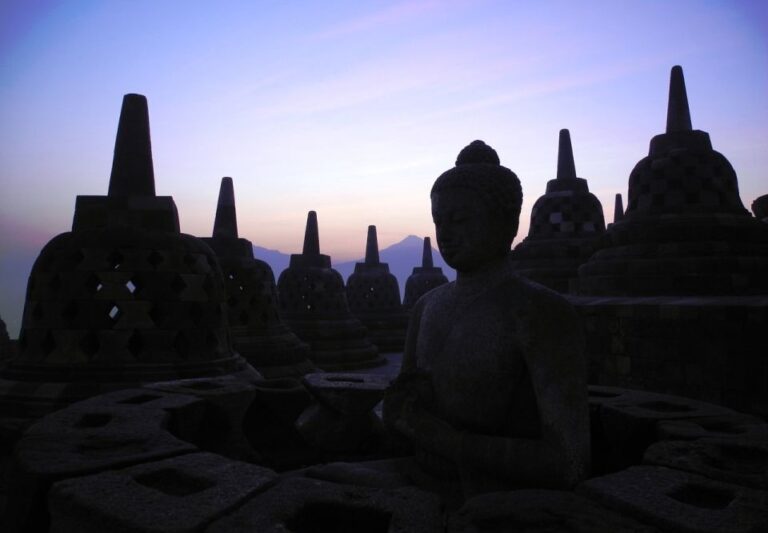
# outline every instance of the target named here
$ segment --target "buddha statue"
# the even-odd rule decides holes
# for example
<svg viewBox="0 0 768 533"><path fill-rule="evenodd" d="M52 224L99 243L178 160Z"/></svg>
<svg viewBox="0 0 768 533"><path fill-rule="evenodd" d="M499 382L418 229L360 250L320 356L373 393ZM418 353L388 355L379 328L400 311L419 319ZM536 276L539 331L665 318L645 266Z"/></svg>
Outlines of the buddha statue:
<svg viewBox="0 0 768 533"><path fill-rule="evenodd" d="M411 444L418 469L431 476L458 484L464 498L480 493L528 487L570 488L584 478L589 468L589 430L585 363L581 331L571 305L557 293L515 274L510 263L510 246L517 232L522 196L520 182L514 173L501 165L495 151L481 141L475 141L460 152L455 166L438 177L431 191L432 213L439 250L447 264L457 270L457 279L434 289L416 303L410 319L401 372L386 394L383 419L394 436Z"/></svg>

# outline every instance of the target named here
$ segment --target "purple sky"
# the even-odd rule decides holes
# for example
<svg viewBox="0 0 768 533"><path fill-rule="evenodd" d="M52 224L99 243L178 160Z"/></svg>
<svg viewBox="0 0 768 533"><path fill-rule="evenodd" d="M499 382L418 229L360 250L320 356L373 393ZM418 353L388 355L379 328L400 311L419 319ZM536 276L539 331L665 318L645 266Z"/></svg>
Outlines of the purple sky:
<svg viewBox="0 0 768 533"><path fill-rule="evenodd" d="M684 67L694 127L710 132L714 147L732 161L746 206L768 189L768 9L762 1L511 2L502 0L384 2L80 1L5 0L0 7L0 314L17 336L26 277L37 252L53 235L70 229L76 194L105 194L122 94L137 91L149 98L157 192L175 197L184 233L210 235L220 177L234 178L241 235L260 245L290 253L300 250L307 210L318 210L322 250L338 262L363 255L367 225L376 223L382 248L410 234L431 235L428 192L434 179L453 164L459 149L480 137L497 150L503 163L519 175L525 193L520 238L527 233L530 208L555 173L558 130L570 128L578 173L602 201L610 222L615 192L626 194L628 172L647 152L649 139L664 129L669 68L678 63Z"/></svg>

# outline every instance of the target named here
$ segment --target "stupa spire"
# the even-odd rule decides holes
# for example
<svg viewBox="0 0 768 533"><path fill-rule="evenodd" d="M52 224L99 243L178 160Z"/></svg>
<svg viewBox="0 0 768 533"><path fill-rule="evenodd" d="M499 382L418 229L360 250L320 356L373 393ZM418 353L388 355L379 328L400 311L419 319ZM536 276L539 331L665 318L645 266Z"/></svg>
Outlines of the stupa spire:
<svg viewBox="0 0 768 533"><path fill-rule="evenodd" d="M317 215L315 211L309 211L307 219L303 249L303 255L320 255L318 223L317 220Z"/></svg>
<svg viewBox="0 0 768 533"><path fill-rule="evenodd" d="M423 243L422 268L433 268L433 261L431 243L430 237L425 237Z"/></svg>
<svg viewBox="0 0 768 533"><path fill-rule="evenodd" d="M624 214L623 199L621 194L617 193L615 196L614 217L613 222L615 223L620 221L624 218Z"/></svg>
<svg viewBox="0 0 768 533"><path fill-rule="evenodd" d="M365 264L379 264L380 261L379 256L379 252L377 238L377 231L375 225L369 225L368 230L366 247Z"/></svg>
<svg viewBox="0 0 768 533"><path fill-rule="evenodd" d="M683 71L681 66L677 65L671 69L669 92L666 133L684 131L692 131L692 126Z"/></svg>
<svg viewBox="0 0 768 533"><path fill-rule="evenodd" d="M115 144L113 162L108 192L108 196L155 196L155 188L147 101L145 96L137 94L124 94Z"/></svg>
<svg viewBox="0 0 768 533"><path fill-rule="evenodd" d="M557 180L575 179L576 177L575 165L571 141L569 131L568 129L561 129L559 133L559 146L558 155Z"/></svg>
<svg viewBox="0 0 768 533"><path fill-rule="evenodd" d="M230 238L238 239L238 233L235 202L232 177L223 177L221 182L213 231L213 237Z"/></svg>

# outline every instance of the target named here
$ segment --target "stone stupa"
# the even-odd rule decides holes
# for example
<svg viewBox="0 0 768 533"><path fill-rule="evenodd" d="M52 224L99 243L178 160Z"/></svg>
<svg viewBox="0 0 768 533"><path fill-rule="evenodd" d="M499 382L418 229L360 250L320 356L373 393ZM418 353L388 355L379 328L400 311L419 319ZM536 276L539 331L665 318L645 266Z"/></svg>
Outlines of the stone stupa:
<svg viewBox="0 0 768 533"><path fill-rule="evenodd" d="M278 281L280 311L284 321L311 349L310 357L317 367L325 371L345 370L377 366L385 362L369 339L367 330L360 321L351 314L342 277L331 265L331 257L320 253L317 217L313 210L308 215L302 254L291 254L289 267L280 274Z"/></svg>
<svg viewBox="0 0 768 533"><path fill-rule="evenodd" d="M273 272L267 263L254 258L252 242L239 236L232 178L223 177L221 183L212 237L203 239L215 252L222 268L227 294L227 312L232 341L236 350L258 371L266 378L298 377L318 369L308 360L309 346L301 341L281 320L278 313L278 296Z"/></svg>
<svg viewBox="0 0 768 533"><path fill-rule="evenodd" d="M621 194L617 193L615 196L614 210L614 214L613 223L619 222L623 219L624 215L623 198Z"/></svg>
<svg viewBox="0 0 768 533"><path fill-rule="evenodd" d="M576 277L578 267L590 257L596 248L597 240L606 229L601 202L589 191L586 179L577 177L569 131L563 128L559 133L558 161L556 178L547 183L545 194L537 199L532 209L529 234L512 252L512 265L519 274L560 292L569 292L569 281Z"/></svg>
<svg viewBox="0 0 768 533"><path fill-rule="evenodd" d="M707 131L693 130L682 68L676 65L671 72L666 132L651 139L649 154L636 165L629 178L628 203L624 217L606 233L602 248L579 269L579 293L587 295L651 296L745 295L768 294L768 228L750 215L740 200L736 173L727 159L713 148Z"/></svg>
<svg viewBox="0 0 768 533"><path fill-rule="evenodd" d="M176 206L171 196L156 196L146 97L129 93L123 100L107 196L77 196L72 231L55 236L40 252L29 277L17 355L0 373L0 415L7 418L32 419L73 402L102 392L149 382L198 377L236 374L250 380L260 377L230 346L225 309L226 294L219 265L210 248L198 238L180 233Z"/></svg>
<svg viewBox="0 0 768 533"><path fill-rule="evenodd" d="M376 226L368 226L365 259L363 263L356 263L354 271L347 280L347 296L351 312L368 328L371 340L382 352L403 351L408 319L400 300L399 286L396 277L390 273L388 264L380 262Z"/></svg>
<svg viewBox="0 0 768 533"><path fill-rule="evenodd" d="M582 316L590 362L590 383L640 388L683 395L724 405L768 417L768 390L765 386L766 368L764 350L768 313L768 226L750 215L740 200L736 173L726 158L712 148L708 133L692 128L682 69L678 65L671 70L666 132L652 138L648 156L639 161L629 176L627 207L624 216L607 228L598 251L579 268L578 295L571 298Z"/></svg>
<svg viewBox="0 0 768 533"><path fill-rule="evenodd" d="M764 222L768 222L768 194L761 196L754 200L751 205L752 211L757 219Z"/></svg>
<svg viewBox="0 0 768 533"><path fill-rule="evenodd" d="M435 267L433 263L432 250L430 237L425 237L423 243L422 262L420 267L414 267L411 274L406 281L405 291L403 301L403 307L409 311L422 296L434 288L448 282L447 278L443 273L441 267Z"/></svg>

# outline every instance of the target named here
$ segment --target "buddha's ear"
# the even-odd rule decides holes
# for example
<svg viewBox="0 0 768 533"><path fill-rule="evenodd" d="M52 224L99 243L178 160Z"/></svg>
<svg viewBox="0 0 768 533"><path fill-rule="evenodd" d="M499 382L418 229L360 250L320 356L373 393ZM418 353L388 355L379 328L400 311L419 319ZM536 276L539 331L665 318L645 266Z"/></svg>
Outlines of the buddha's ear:
<svg viewBox="0 0 768 533"><path fill-rule="evenodd" d="M510 223L509 228L510 239L509 237L510 246L516 236L519 228L519 218Z"/></svg>

